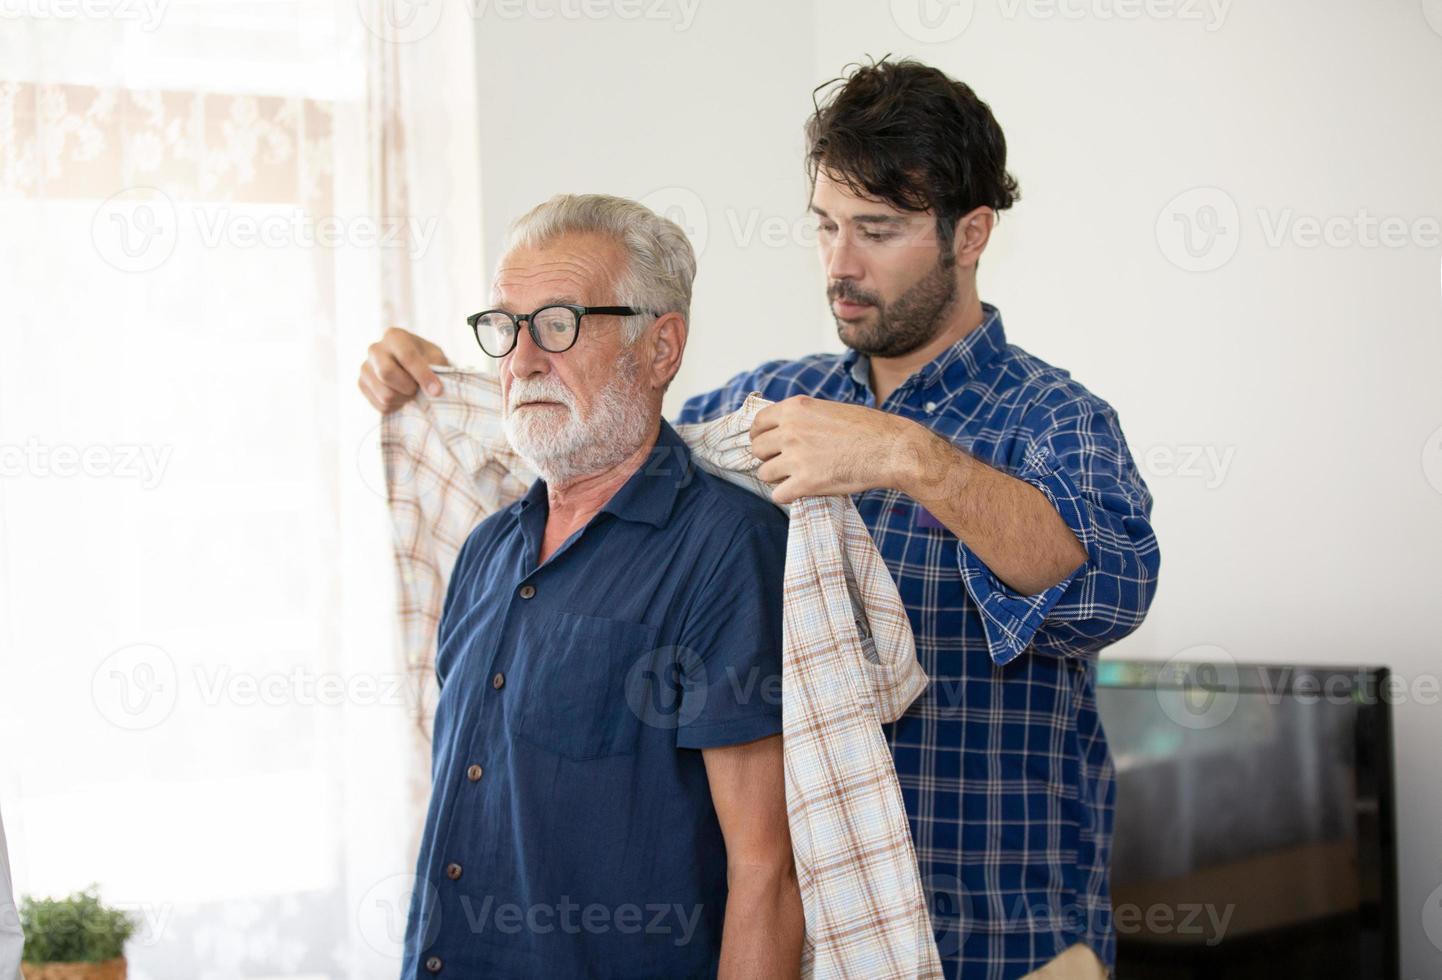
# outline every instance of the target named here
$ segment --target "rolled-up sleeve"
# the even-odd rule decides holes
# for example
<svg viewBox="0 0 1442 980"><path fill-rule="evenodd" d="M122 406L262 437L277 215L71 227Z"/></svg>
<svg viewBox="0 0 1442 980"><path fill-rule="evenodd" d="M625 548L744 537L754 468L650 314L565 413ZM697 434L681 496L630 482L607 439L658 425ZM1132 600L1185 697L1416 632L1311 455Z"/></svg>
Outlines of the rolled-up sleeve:
<svg viewBox="0 0 1442 980"><path fill-rule="evenodd" d="M968 546L958 542L958 562L965 587L980 611L992 660L1005 665L1029 647L1044 653L1072 656L1090 655L1132 632L1142 623L1156 590L1160 554L1150 521L1152 498L1130 454L1114 410L1092 399L1069 399L1058 405L1045 405L1028 413L1009 473L1041 491L1085 548L1087 559L1055 585L1034 595L1021 595L1002 583Z"/></svg>

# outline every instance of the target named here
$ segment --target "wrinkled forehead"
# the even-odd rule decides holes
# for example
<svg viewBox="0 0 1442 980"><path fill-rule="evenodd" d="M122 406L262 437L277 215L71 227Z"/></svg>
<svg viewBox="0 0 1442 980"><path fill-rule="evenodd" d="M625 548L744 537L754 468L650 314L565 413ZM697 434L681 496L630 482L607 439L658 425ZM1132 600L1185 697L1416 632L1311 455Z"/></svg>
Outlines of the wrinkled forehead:
<svg viewBox="0 0 1442 980"><path fill-rule="evenodd" d="M492 302L519 313L549 302L568 302L586 305L608 305L621 302L612 294L625 262L624 251L619 244L604 236L592 234L564 234L540 246L521 246L510 249L500 258L492 286Z"/></svg>

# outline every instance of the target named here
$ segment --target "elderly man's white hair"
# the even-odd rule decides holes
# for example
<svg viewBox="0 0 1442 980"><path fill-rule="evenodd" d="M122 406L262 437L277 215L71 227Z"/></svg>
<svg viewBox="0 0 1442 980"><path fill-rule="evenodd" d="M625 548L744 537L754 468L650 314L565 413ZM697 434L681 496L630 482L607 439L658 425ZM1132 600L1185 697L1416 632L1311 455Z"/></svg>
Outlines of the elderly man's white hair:
<svg viewBox="0 0 1442 980"><path fill-rule="evenodd" d="M623 334L627 344L635 342L649 318L676 311L689 321L689 310L696 267L695 252L681 227L634 200L603 194L560 194L546 201L517 219L511 226L502 253L518 247L540 247L567 233L598 233L622 245L627 256L627 266L615 284L616 296L605 298L607 303L630 306L649 315L627 318Z"/></svg>

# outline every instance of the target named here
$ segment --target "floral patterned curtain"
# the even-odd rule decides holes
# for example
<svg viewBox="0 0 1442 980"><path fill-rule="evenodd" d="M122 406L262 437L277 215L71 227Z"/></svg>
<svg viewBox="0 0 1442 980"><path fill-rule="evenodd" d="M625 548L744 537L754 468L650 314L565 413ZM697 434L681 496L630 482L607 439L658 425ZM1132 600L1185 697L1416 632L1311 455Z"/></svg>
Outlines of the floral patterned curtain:
<svg viewBox="0 0 1442 980"><path fill-rule="evenodd" d="M353 388L365 347L387 327L447 305L415 287L457 256L474 257L476 225L452 220L432 188L476 180L475 171L416 152L445 105L410 103L408 75L418 65L468 78L454 30L409 43L382 30L382 0L352 3L159 2L159 22L126 22L123 12L151 7L98 2L65 19L62 5L30 4L0 21L0 326L0 794L17 894L59 895L93 883L142 922L127 951L132 980L169 977L394 977L428 777L395 632L391 559L374 415Z"/></svg>

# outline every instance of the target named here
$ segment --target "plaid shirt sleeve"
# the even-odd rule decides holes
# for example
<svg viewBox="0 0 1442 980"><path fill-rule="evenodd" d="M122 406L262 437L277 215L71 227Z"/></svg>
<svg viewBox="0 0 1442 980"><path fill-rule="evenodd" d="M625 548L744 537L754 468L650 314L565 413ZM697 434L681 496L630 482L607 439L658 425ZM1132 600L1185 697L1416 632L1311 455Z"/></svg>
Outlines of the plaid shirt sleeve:
<svg viewBox="0 0 1442 980"><path fill-rule="evenodd" d="M881 724L899 718L929 681L918 662L910 623L894 581L849 497L812 497L790 504L784 591L782 690L788 819L806 923L801 976L940 980L942 970L901 790ZM710 422L676 425L700 466L769 499L772 491L755 473L762 463L750 450L749 430L756 414L770 403L755 392L744 398L740 408Z"/></svg>
<svg viewBox="0 0 1442 980"><path fill-rule="evenodd" d="M425 741L429 741L439 688L444 679L436 662L438 632L443 631L454 583L466 577L452 574L472 530L483 518L520 498L535 477L506 441L502 421L499 382L495 375L447 366L433 367L443 384L442 395L431 397L422 392L402 408L382 417L380 435L397 575L398 617L414 722Z"/></svg>
<svg viewBox="0 0 1442 980"><path fill-rule="evenodd" d="M1131 458L1115 412L1105 405L1070 397L1056 405L1045 404L1029 413L1012 475L1041 491L1081 542L1088 557L1058 584L1035 595L1021 595L1002 583L965 543L958 542L958 561L965 586L980 611L992 660L1006 665L1030 646L1041 652L1070 656L1089 655L1134 631L1141 623L1155 593L1160 557L1150 521L1151 497Z"/></svg>

